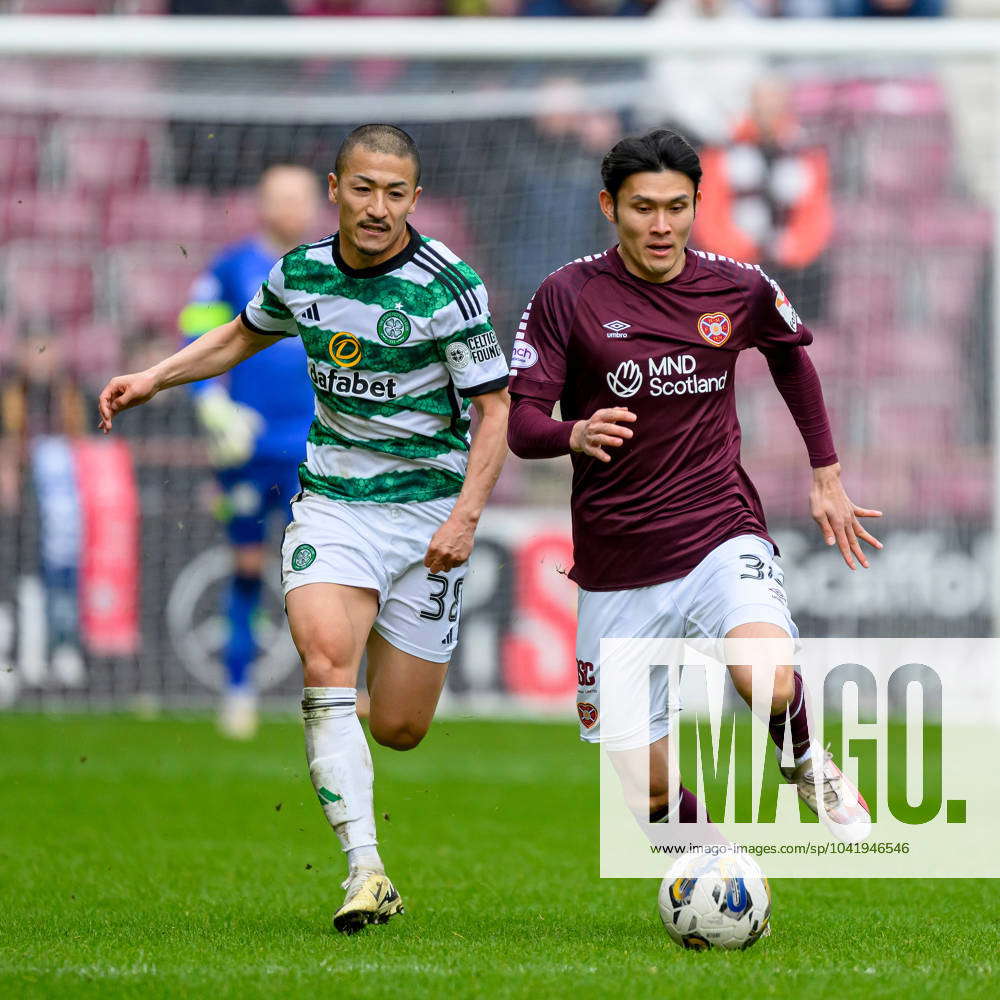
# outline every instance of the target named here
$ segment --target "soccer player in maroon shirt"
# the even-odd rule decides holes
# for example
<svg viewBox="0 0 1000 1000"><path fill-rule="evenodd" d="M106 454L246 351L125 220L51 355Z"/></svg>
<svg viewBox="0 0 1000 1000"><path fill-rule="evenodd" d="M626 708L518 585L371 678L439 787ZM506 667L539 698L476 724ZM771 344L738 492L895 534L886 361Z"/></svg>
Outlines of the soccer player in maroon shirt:
<svg viewBox="0 0 1000 1000"><path fill-rule="evenodd" d="M523 316L513 351L508 439L512 452L527 459L572 454L573 579L579 588L577 647L581 738L600 742L600 641L602 637L681 637L773 639L796 637L774 544L769 537L759 496L740 463L740 432L734 394L734 370L740 350L760 349L806 444L813 471L810 508L828 546L836 544L849 568L869 567L860 542L882 548L859 520L881 514L853 504L844 490L818 377L805 349L813 337L779 288L757 266L686 248L699 201L701 169L697 154L682 136L667 129L621 140L603 159L600 208L617 229L617 246L565 265L542 282ZM810 741L801 678L789 665L776 668L769 730L780 752L789 725L796 765L781 770L815 812L822 796L821 817L839 838L857 841L871 830L867 805L827 753ZM666 668L652 667L650 685L650 819L694 821L698 804L691 792L667 780L667 734L670 728ZM729 668L740 695L751 702L750 667ZM668 801L668 786L681 789L676 801ZM558 400L562 420L550 416Z"/></svg>

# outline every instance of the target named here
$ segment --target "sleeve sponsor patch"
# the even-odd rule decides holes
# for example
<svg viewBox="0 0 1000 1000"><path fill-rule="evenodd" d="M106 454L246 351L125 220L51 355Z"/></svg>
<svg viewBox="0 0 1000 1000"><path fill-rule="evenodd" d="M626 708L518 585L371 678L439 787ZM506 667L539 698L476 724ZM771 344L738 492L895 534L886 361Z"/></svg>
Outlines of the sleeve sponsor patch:
<svg viewBox="0 0 1000 1000"><path fill-rule="evenodd" d="M514 346L511 359L511 367L517 369L524 369L529 368L536 364L538 360L538 354L534 347L522 341L517 341Z"/></svg>
<svg viewBox="0 0 1000 1000"><path fill-rule="evenodd" d="M801 321L795 309L778 284L772 279L770 282L776 292L775 303L775 308L793 332L797 331Z"/></svg>
<svg viewBox="0 0 1000 1000"><path fill-rule="evenodd" d="M472 362L476 364L481 364L496 358L501 358L503 354L494 330L489 331L470 337L467 342Z"/></svg>

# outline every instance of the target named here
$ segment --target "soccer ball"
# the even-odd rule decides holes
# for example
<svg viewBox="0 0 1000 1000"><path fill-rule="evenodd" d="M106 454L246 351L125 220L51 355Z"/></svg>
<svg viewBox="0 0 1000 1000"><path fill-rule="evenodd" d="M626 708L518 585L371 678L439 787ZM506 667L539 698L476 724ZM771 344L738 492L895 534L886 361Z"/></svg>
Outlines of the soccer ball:
<svg viewBox="0 0 1000 1000"><path fill-rule="evenodd" d="M769 881L751 857L741 852L728 852L717 855L687 853L673 865L661 884L658 901L660 915L669 936L676 944L690 950L725 949L747 949L769 930L771 905Z"/></svg>

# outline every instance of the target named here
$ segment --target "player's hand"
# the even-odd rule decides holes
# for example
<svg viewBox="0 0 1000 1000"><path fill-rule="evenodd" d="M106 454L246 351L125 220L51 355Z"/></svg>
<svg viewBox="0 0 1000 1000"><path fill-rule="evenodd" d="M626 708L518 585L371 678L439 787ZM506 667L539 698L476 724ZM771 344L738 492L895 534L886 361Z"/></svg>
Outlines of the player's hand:
<svg viewBox="0 0 1000 1000"><path fill-rule="evenodd" d="M233 401L223 386L212 385L199 395L196 402L198 417L206 433L209 454L214 465L220 468L230 468L245 464L253 455L257 438L263 428L263 421L259 413L251 407Z"/></svg>
<svg viewBox="0 0 1000 1000"><path fill-rule="evenodd" d="M635 423L637 415L625 407L598 409L588 420L577 421L571 433L570 446L573 451L586 454L605 462L610 462L611 457L604 448L617 448L634 435L631 427L619 425L623 423Z"/></svg>
<svg viewBox="0 0 1000 1000"><path fill-rule="evenodd" d="M100 418L99 427L105 434L111 431L114 416L123 410L143 404L153 397L159 389L155 378L147 372L140 372L116 377L111 379L99 395L98 406Z"/></svg>
<svg viewBox="0 0 1000 1000"><path fill-rule="evenodd" d="M861 525L859 518L868 517L882 517L882 511L859 507L848 498L840 479L840 465L836 465L815 469L810 498L811 513L822 533L827 546L837 544L846 563L851 570L856 570L854 559L864 568L870 567L860 545L861 540L880 550L884 546Z"/></svg>
<svg viewBox="0 0 1000 1000"><path fill-rule="evenodd" d="M472 552L476 524L469 520L452 515L437 530L431 540L424 558L424 565L433 573L445 572L467 561Z"/></svg>

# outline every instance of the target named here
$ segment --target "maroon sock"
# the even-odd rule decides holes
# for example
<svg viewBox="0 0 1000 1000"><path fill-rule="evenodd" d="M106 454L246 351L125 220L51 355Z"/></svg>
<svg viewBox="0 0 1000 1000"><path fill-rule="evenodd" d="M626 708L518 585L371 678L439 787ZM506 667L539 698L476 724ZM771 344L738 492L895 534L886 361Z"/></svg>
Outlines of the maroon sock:
<svg viewBox="0 0 1000 1000"><path fill-rule="evenodd" d="M793 672L793 680L794 688L792 697L786 709L770 717L769 730L771 738L780 751L783 751L786 725L786 720L791 733L793 755L797 758L803 754L810 744L810 739L803 683L800 673Z"/></svg>
<svg viewBox="0 0 1000 1000"><path fill-rule="evenodd" d="M694 793L682 785L681 790L679 806L679 819L681 823L694 823L698 821L698 800ZM706 809L705 821L710 821Z"/></svg>
<svg viewBox="0 0 1000 1000"><path fill-rule="evenodd" d="M698 801L696 795L681 784L678 807L678 821L682 823L694 823L698 821ZM651 812L649 819L650 823L658 823L663 821L670 811L670 807L665 807L655 812ZM706 811L706 821L708 819Z"/></svg>

